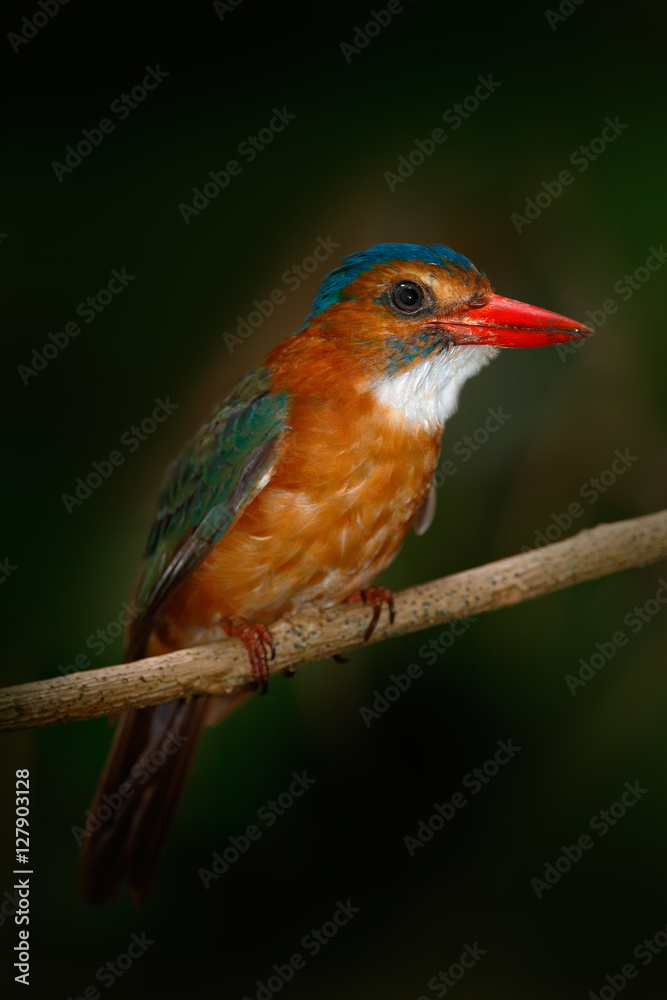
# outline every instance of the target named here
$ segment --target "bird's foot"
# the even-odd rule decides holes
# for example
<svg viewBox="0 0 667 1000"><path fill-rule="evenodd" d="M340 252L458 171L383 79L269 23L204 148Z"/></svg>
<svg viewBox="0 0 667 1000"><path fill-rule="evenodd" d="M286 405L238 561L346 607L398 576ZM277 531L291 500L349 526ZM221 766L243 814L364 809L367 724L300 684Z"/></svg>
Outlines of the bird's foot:
<svg viewBox="0 0 667 1000"><path fill-rule="evenodd" d="M344 603L349 604L360 602L370 605L373 612L371 621L364 635L364 641L368 642L376 627L384 603L388 606L390 623L394 623L396 611L392 592L388 588L381 586L373 586L364 589L358 590L345 599Z"/></svg>
<svg viewBox="0 0 667 1000"><path fill-rule="evenodd" d="M268 687L268 652L271 660L275 658L275 649L271 632L263 623L252 622L245 618L238 616L233 616L222 619L221 624L228 635L239 638L243 643L249 658L253 677L257 680L259 688L261 694L266 694Z"/></svg>

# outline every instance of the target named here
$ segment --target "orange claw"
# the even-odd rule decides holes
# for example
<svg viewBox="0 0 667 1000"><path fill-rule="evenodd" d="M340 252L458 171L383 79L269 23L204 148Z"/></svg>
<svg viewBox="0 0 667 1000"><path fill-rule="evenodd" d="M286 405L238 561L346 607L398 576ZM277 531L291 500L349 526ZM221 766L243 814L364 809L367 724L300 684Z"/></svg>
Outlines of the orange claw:
<svg viewBox="0 0 667 1000"><path fill-rule="evenodd" d="M226 634L239 638L243 643L249 658L252 674L258 681L261 695L268 691L268 671L267 648L270 653L270 659L275 659L275 648L272 635L268 628L262 623L256 623L239 616L225 618L221 622Z"/></svg>
<svg viewBox="0 0 667 1000"><path fill-rule="evenodd" d="M364 589L358 590L345 599L346 604L361 602L365 605L369 603L373 611L372 619L364 635L364 641L368 642L374 631L384 603L388 606L390 623L394 623L396 611L392 592L388 588L381 586L373 586Z"/></svg>

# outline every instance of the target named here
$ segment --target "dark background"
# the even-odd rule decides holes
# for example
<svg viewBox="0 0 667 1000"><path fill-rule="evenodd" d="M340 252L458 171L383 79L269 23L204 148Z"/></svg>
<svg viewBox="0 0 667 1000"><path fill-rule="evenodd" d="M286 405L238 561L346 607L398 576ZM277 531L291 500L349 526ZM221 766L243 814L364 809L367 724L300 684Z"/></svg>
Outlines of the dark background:
<svg viewBox="0 0 667 1000"><path fill-rule="evenodd" d="M299 325L320 280L340 256L382 241L449 244L486 270L499 292L582 319L612 297L619 308L578 352L508 351L467 388L442 445L459 470L439 491L439 514L425 539L411 537L384 581L397 589L520 551L575 501L584 509L567 532L665 506L664 270L624 301L612 288L667 237L664 196L664 19L660 6L585 2L552 30L541 6L500 5L496 11L415 0L348 62L340 49L369 18L370 2L274 6L271 13L247 0L220 18L212 5L93 5L73 0L16 53L4 37L5 148L3 170L3 533L0 556L16 567L0 586L5 683L48 678L86 651L95 668L122 660L120 639L96 656L85 643L117 618L130 589L164 468L214 404L273 345ZM74 826L81 826L111 735L105 719L16 734L3 740L1 891L12 888L11 817L15 768L30 768L32 779L32 996L80 997L137 932L155 942L112 987L120 997L256 996L258 985L348 898L361 912L284 987L284 997L434 997L427 982L477 941L486 954L455 988L457 999L589 996L630 961L641 971L625 988L628 999L663 996L667 953L642 966L632 949L667 926L665 609L634 634L622 619L658 593L665 564L623 573L478 619L431 668L418 653L428 633L357 651L347 665L328 662L301 669L294 681L274 680L268 698L254 697L223 726L205 733L150 902L136 911L125 897L104 913L85 908L76 897ZM523 749L413 860L403 840L509 737ZM225 873L205 890L197 873L304 769L317 783ZM177 209L284 105L297 118L188 226ZM61 498L167 395L179 408L85 502L68 514ZM635 780L649 791L541 900L530 884ZM55 358L25 385L18 368L123 266L136 278ZM424 676L368 729L358 711L413 661L424 667ZM277 287L287 301L232 354L222 337ZM630 639L574 697L563 680L621 628ZM383 175L439 126L449 138L392 193ZM51 165L108 115L117 128L59 183ZM519 234L510 217L569 166L575 181ZM123 121L108 113L112 102L158 64L170 75ZM319 236L341 244L335 255L292 293L280 275L311 254ZM583 173L570 167L569 156L601 134L607 115L629 126ZM502 85L455 131L441 117L490 73ZM452 449L484 424L489 406L512 416L467 462ZM611 466L617 448L637 458L593 504L579 490ZM8 901L0 928L3 983L11 983L15 930ZM5 7L3 36L39 7Z"/></svg>

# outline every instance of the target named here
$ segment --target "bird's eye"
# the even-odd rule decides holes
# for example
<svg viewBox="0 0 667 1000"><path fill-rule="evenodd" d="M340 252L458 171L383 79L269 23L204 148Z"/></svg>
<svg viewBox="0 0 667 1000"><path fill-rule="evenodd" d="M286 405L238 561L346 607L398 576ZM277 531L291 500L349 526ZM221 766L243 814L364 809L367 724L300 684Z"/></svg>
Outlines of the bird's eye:
<svg viewBox="0 0 667 1000"><path fill-rule="evenodd" d="M415 282L406 280L398 283L391 289L391 302L400 312L407 313L413 313L420 309L424 302L424 294L422 288Z"/></svg>

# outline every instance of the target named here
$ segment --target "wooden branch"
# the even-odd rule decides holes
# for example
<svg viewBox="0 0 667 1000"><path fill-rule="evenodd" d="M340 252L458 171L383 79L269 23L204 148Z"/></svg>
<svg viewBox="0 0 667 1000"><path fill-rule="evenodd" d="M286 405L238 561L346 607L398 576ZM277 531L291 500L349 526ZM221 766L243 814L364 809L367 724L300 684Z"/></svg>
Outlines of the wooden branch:
<svg viewBox="0 0 667 1000"><path fill-rule="evenodd" d="M508 606L631 567L643 566L667 557L667 510L650 515L584 530L567 540L411 588L395 595L397 615L393 626L383 613L371 641L375 642L460 618ZM80 672L0 690L0 729L14 730L117 714L131 707L142 707L202 693L226 693L248 686L251 679L245 649L238 639L228 639L126 664ZM271 674L363 646L363 636L368 624L368 610L359 604L320 611L310 608L285 617L271 626L278 653L270 665Z"/></svg>

